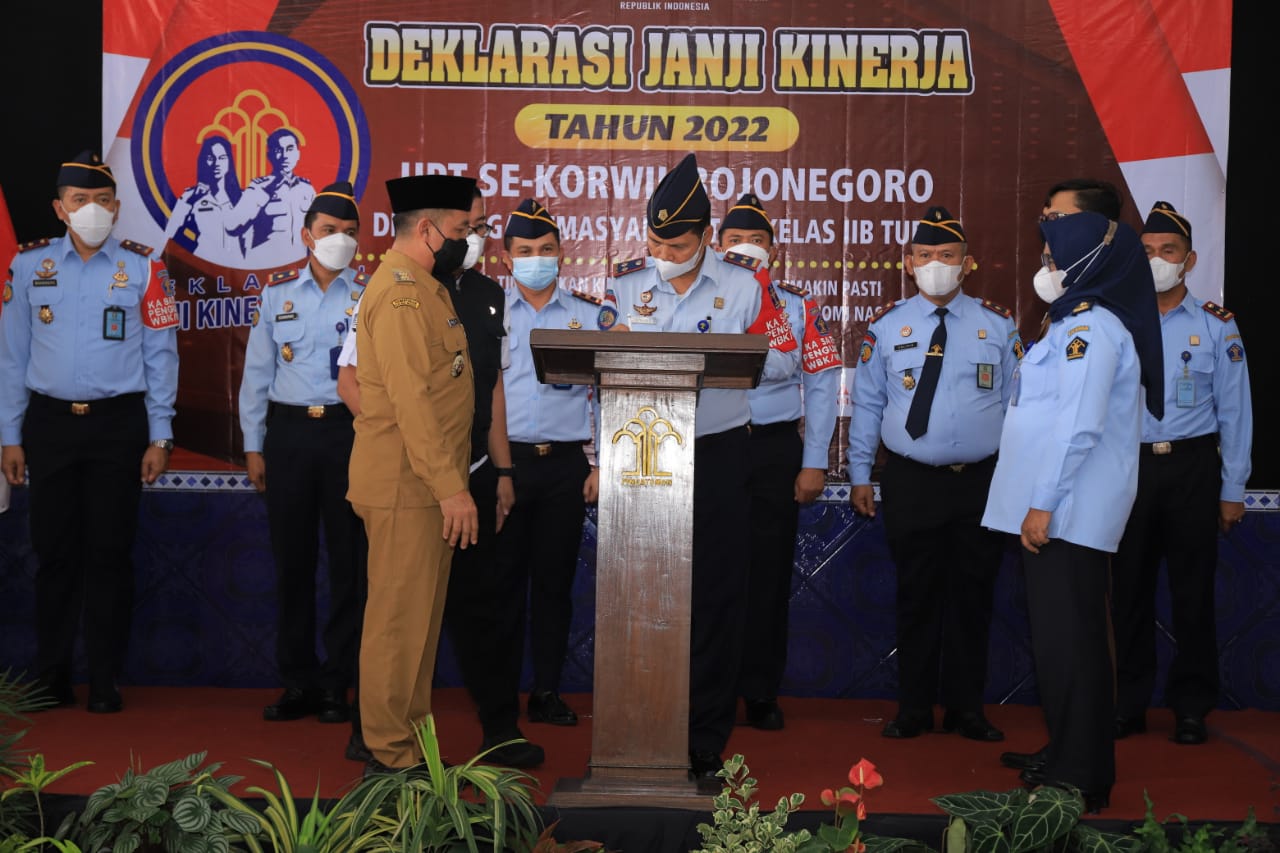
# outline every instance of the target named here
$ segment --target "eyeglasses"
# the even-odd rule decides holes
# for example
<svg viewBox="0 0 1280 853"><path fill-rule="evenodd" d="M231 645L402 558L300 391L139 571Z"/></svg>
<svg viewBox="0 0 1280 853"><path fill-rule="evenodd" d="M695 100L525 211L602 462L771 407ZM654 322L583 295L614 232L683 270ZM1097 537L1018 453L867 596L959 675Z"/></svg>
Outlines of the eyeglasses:
<svg viewBox="0 0 1280 853"><path fill-rule="evenodd" d="M493 232L493 227L486 223L481 225L468 228L468 236L474 234L486 239Z"/></svg>
<svg viewBox="0 0 1280 853"><path fill-rule="evenodd" d="M1047 269L1053 267L1053 258L1049 252L1042 252L1041 256L1042 266Z"/></svg>
<svg viewBox="0 0 1280 853"><path fill-rule="evenodd" d="M1038 219L1039 223L1043 223L1049 221L1054 221L1071 215L1075 212L1050 211L1050 212L1041 214Z"/></svg>

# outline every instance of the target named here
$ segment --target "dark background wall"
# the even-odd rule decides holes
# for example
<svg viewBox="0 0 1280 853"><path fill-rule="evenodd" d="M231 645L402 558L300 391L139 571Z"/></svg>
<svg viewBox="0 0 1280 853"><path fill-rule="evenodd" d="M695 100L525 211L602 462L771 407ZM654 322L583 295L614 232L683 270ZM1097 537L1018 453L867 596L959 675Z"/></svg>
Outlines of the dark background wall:
<svg viewBox="0 0 1280 853"><path fill-rule="evenodd" d="M71 2L15 3L6 8L7 49L0 52L0 75L5 93L0 149L0 180L20 242L62 233L51 207L52 185L59 163L82 149L100 147L102 8L98 0L75 0ZM1277 187L1274 149L1263 150L1271 135L1261 131L1264 114L1255 101L1270 92L1267 36L1270 32L1263 15L1269 4L1240 2L1233 9L1233 55L1227 219L1225 303L1238 314L1243 337L1248 344L1255 417L1252 489L1280 488L1280 453L1266 424L1276 424L1277 406L1272 391L1280 377L1280 365L1269 345L1269 317L1280 317L1280 286L1271 273L1271 253L1265 249L1277 239L1276 205L1268 194Z"/></svg>

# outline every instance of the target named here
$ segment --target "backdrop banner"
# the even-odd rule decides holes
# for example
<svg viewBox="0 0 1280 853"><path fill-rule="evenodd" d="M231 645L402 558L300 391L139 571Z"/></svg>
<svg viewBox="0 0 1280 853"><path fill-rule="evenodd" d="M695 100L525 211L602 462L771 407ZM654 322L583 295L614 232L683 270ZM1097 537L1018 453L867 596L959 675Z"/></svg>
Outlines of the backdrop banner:
<svg viewBox="0 0 1280 853"><path fill-rule="evenodd" d="M317 189L339 179L353 183L363 218L357 265L371 272L392 239L384 180L408 174L451 173L477 177L495 233L482 261L482 271L510 286L499 256L502 223L523 198L536 197L557 217L566 251L560 286L603 295L612 265L645 254L645 200L661 177L688 152L696 153L717 221L743 192L755 192L771 217L782 250L773 274L812 293L842 352L841 423L831 447L829 476L841 479L857 343L876 307L915 294L901 261L916 220L930 204L944 205L963 220L978 265L965 290L1011 307L1025 335L1037 329L1043 310L1029 286L1042 248L1036 224L1048 187L1064 178L1093 177L1114 182L1126 196L1124 219L1138 227L1154 201L1169 200L1193 222L1199 262L1188 282L1198 297L1221 300L1230 60L1231 0L961 0L780 3L763 0L578 0L574 3L324 0L104 0L104 144L124 202L116 234L162 249L177 288L181 366L176 439L189 449L232 460L242 453L235 407L247 335L270 272L304 263L302 215Z"/></svg>

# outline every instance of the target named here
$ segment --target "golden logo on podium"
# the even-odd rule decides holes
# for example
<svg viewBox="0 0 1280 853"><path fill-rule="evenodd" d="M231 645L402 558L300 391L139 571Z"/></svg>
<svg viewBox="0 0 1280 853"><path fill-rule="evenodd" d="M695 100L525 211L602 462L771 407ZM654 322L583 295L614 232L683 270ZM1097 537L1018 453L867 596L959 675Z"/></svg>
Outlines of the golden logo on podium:
<svg viewBox="0 0 1280 853"><path fill-rule="evenodd" d="M622 438L630 438L635 448L635 466L621 473L621 486L672 486L674 476L668 471L660 470L658 458L661 445L666 439L674 439L677 445L683 445L683 438L668 419L660 417L657 411L651 406L644 406L639 409L636 415L613 434L612 443L617 444Z"/></svg>

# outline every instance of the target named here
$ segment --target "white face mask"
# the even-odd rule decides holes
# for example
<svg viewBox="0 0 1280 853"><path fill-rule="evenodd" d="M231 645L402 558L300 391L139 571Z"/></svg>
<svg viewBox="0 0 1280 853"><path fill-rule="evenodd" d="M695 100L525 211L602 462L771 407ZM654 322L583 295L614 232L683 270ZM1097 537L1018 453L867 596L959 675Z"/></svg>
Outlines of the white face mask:
<svg viewBox="0 0 1280 853"><path fill-rule="evenodd" d="M733 245L726 248L726 253L733 253L757 259L761 261L762 265L767 266L769 259L769 250L759 244L743 242Z"/></svg>
<svg viewBox="0 0 1280 853"><path fill-rule="evenodd" d="M1052 303L1065 293L1065 284L1066 270L1050 270L1044 265L1035 275L1033 283L1035 291L1038 297L1047 303Z"/></svg>
<svg viewBox="0 0 1280 853"><path fill-rule="evenodd" d="M940 297L953 292L960 284L960 274L964 265L948 265L936 260L921 266L913 266L913 272L916 284L920 291L929 296Z"/></svg>
<svg viewBox="0 0 1280 853"><path fill-rule="evenodd" d="M701 263L705 250L705 243L700 243L699 250L690 257L687 261L679 263L657 259L655 257L655 264L661 278L665 281L670 281L683 275L694 269Z"/></svg>
<svg viewBox="0 0 1280 853"><path fill-rule="evenodd" d="M357 249L357 240L344 233L335 233L316 240L312 252L316 259L322 266L331 271L340 271L348 267Z"/></svg>
<svg viewBox="0 0 1280 853"><path fill-rule="evenodd" d="M1156 292L1163 293L1175 287L1182 279L1185 262L1174 264L1157 257L1152 257L1150 263Z"/></svg>
<svg viewBox="0 0 1280 853"><path fill-rule="evenodd" d="M485 239L478 234L472 233L465 238L468 246L461 269L465 270L470 269L476 265L482 255Z"/></svg>
<svg viewBox="0 0 1280 853"><path fill-rule="evenodd" d="M112 231L114 224L114 214L110 211L96 203L88 203L69 213L69 226L84 243L91 247L98 247L105 241Z"/></svg>

